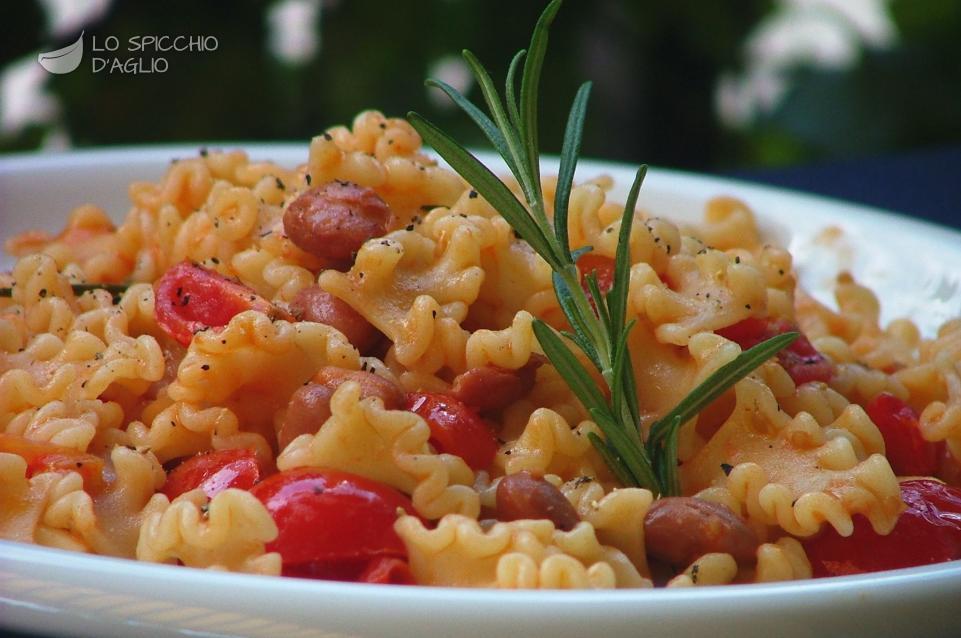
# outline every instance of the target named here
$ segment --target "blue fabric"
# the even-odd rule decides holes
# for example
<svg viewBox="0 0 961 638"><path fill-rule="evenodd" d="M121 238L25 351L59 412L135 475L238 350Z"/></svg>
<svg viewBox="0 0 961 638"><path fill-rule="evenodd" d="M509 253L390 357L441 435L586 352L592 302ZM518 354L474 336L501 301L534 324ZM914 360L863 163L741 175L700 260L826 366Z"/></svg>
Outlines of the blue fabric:
<svg viewBox="0 0 961 638"><path fill-rule="evenodd" d="M903 154L774 169L757 169L728 172L723 175L741 179L799 190L870 205L956 228L961 229L961 147L949 147Z"/></svg>

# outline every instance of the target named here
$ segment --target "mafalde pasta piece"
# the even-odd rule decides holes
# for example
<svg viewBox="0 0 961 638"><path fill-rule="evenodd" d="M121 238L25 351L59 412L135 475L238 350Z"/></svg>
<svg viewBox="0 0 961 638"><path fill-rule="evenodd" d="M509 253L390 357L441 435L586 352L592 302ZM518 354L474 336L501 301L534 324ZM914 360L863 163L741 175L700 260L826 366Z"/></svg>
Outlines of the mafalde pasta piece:
<svg viewBox="0 0 961 638"><path fill-rule="evenodd" d="M532 327L534 317L526 311L519 311L514 317L510 326L500 330L480 329L471 334L466 343L466 363L469 370L486 365L494 365L508 369L518 369L529 361L532 353L540 352Z"/></svg>
<svg viewBox="0 0 961 638"><path fill-rule="evenodd" d="M56 262L58 268L64 268L69 264L76 264L86 279L93 281L122 281L130 271L134 261L121 248L114 232L114 226L108 215L101 208L87 204L74 209L69 216L66 227L55 238L42 231L27 232L8 240L4 245L11 254L20 256L44 254Z"/></svg>
<svg viewBox="0 0 961 638"><path fill-rule="evenodd" d="M234 255L230 262L231 266L244 283L252 288L263 297L274 302L291 302L300 291L312 285L315 278L311 271L287 257L275 254L263 248L250 248Z"/></svg>
<svg viewBox="0 0 961 638"><path fill-rule="evenodd" d="M113 431L119 432L124 424L124 414L122 408L116 403L103 401L96 399L71 399L64 401L52 401L38 408L27 409L13 417L5 426L6 433L19 435L33 441L40 441L74 449L81 452L106 450ZM98 434L102 435L95 441Z"/></svg>
<svg viewBox="0 0 961 638"><path fill-rule="evenodd" d="M518 239L508 222L499 216L495 216L488 222L494 238L490 245L482 245L480 264L484 271L484 280L476 303L471 306L470 313L471 321L479 325L497 327L509 325L518 311L525 310L549 321L559 308L553 291L550 268L526 243Z"/></svg>
<svg viewBox="0 0 961 638"><path fill-rule="evenodd" d="M660 276L648 264L635 264L631 273L631 303L633 310L641 317L646 317L655 327L656 338L663 343L683 346L698 332L710 331L734 324L748 317L765 314L767 298L764 276L756 267L729 255L715 250L704 250L693 255L677 254L672 256L666 269Z"/></svg>
<svg viewBox="0 0 961 638"><path fill-rule="evenodd" d="M0 352L0 430L23 435L33 440L51 442L85 450L97 435L121 426L125 416L120 408L132 406L164 373L164 355L157 341L150 335L130 336L129 318L123 308L109 305L109 293L99 290L76 299L69 287L58 291L63 278L55 272L49 258L37 260L32 275L24 275L20 267L33 259L27 258L19 262L14 274L22 286L15 286L16 295L26 292L25 306L14 306L23 311L24 326L14 317L11 328L20 334L11 337L23 344L13 352ZM48 279L47 284L62 297L53 296L42 287L37 292L37 300L29 300L36 278ZM105 440L97 444L103 449Z"/></svg>
<svg viewBox="0 0 961 638"><path fill-rule="evenodd" d="M644 534L644 519L655 497L649 490L638 488L615 488L607 491L600 480L583 475L573 478L559 487L575 507L582 520L592 525L600 542L615 548L627 556L641 575L649 576Z"/></svg>
<svg viewBox="0 0 961 638"><path fill-rule="evenodd" d="M594 183L589 183L579 184L572 188L569 201L568 228L571 247L592 246L594 251L608 257L614 257L617 234L624 208L622 204L607 202L605 189ZM637 238L632 236L632 245ZM643 220L638 218L639 225Z"/></svg>
<svg viewBox="0 0 961 638"><path fill-rule="evenodd" d="M27 479L27 462L18 455L0 452L0 539L33 543L37 542L36 531L53 489L64 477L63 473L45 472Z"/></svg>
<svg viewBox="0 0 961 638"><path fill-rule="evenodd" d="M154 455L149 452L141 453L118 445L111 453L111 462L115 475L103 491L86 491L78 474L72 472L64 475L51 492L41 523L37 530L37 543L59 547L68 547L98 554L134 558L138 534L144 519L158 508L153 498L154 493L163 483L165 476L162 468Z"/></svg>
<svg viewBox="0 0 961 638"><path fill-rule="evenodd" d="M493 587L515 589L548 589L638 587L650 587L650 581L642 577L623 553L599 542L591 525L582 522L569 532L559 531L549 520L524 520L496 523L485 531L475 519L450 513L441 519L434 529L427 529L417 517L405 516L398 519L395 529L407 547L411 569L417 583L427 585L465 587Z"/></svg>
<svg viewBox="0 0 961 638"><path fill-rule="evenodd" d="M154 497L158 505L155 511L148 515L141 528L136 549L137 559L152 562L179 562L188 566L279 576L281 568L281 555L275 552L265 552L265 544L276 538L278 530L269 512L255 496L244 490L229 488L208 500L202 490L192 490L169 502L165 496L159 494Z"/></svg>
<svg viewBox="0 0 961 638"><path fill-rule="evenodd" d="M756 549L756 560L754 566L738 565L734 557L726 553L708 553L698 558L681 573L668 581L667 587L682 587L720 585L734 583L759 582L775 582L791 580L810 579L812 575L812 569L802 546L795 538L785 536L772 543L763 543Z"/></svg>
<svg viewBox="0 0 961 638"><path fill-rule="evenodd" d="M707 245L722 250L738 248L752 250L760 246L761 238L754 214L746 203L738 198L727 196L712 197L706 204L703 221L696 226L695 234Z"/></svg>
<svg viewBox="0 0 961 638"><path fill-rule="evenodd" d="M304 434L293 440L277 458L277 467L282 470L300 467L322 467L347 471L388 484L410 495L414 506L421 515L430 519L437 519L450 512L476 517L480 510L479 496L473 488L474 474L460 457L434 453L427 443L431 435L429 426L417 415L406 411L385 409L378 398L361 399L361 386L352 380L341 384L330 399L331 416L314 435Z"/></svg>
<svg viewBox="0 0 961 638"><path fill-rule="evenodd" d="M952 365L948 359L941 359L939 367L940 375L947 390L947 396L945 401L935 401L927 405L919 416L919 424L922 435L927 441L945 441L948 449L955 460L961 460L961 372L957 363Z"/></svg>
<svg viewBox="0 0 961 638"><path fill-rule="evenodd" d="M130 198L136 207L141 207L155 212L165 205L171 205L184 217L191 212L197 210L207 198L213 183L213 178L210 163L202 158L189 158L172 162L162 180L157 183L133 182L129 189ZM228 155L236 163L246 163L247 159L246 154L238 151Z"/></svg>
<svg viewBox="0 0 961 638"><path fill-rule="evenodd" d="M502 468L506 475L526 470L538 476L550 473L566 479L581 475L597 476L599 472L607 472L603 462L596 453L588 437L589 432L601 436L600 429L591 421L584 421L573 427L557 413L547 408L538 408L530 416L526 426L518 438L507 442L500 449L495 460L495 465Z"/></svg>
<svg viewBox="0 0 961 638"><path fill-rule="evenodd" d="M144 412L144 421L132 421L126 429L130 444L150 449L164 462L214 449L244 448L253 450L260 459L266 462L274 456L268 437L263 433L242 430L240 419L233 411L225 407L200 407L184 402L171 403L168 398L161 398L146 408Z"/></svg>
<svg viewBox="0 0 961 638"><path fill-rule="evenodd" d="M792 417L801 412L809 413L821 426L828 425L838 418L850 403L845 396L823 382L810 382L797 385L786 370L780 365L764 365L756 370L757 377L772 391L781 409Z"/></svg>
<svg viewBox="0 0 961 638"><path fill-rule="evenodd" d="M738 575L738 566L735 560L730 554L722 553L708 553L694 561L685 571L668 581L666 586L670 588L677 587L707 586L714 585L723 585L732 583Z"/></svg>
<svg viewBox="0 0 961 638"><path fill-rule="evenodd" d="M793 580L808 579L812 577L812 568L801 543L791 537L785 536L772 543L764 543L759 546L757 552L757 560L754 578L754 582L773 582Z"/></svg>
<svg viewBox="0 0 961 638"><path fill-rule="evenodd" d="M307 170L312 184L317 185L338 179L373 188L388 203L400 225L404 225L425 206L450 206L465 188L463 181L454 173L419 152L421 141L419 134L403 119L387 118L377 111L364 111L355 118L352 130L342 127L335 127L311 140Z"/></svg>
<svg viewBox="0 0 961 638"><path fill-rule="evenodd" d="M457 333L461 322L466 318L468 306L476 300L484 274L479 265L479 253L469 226L461 226L443 241L435 241L416 232L403 230L393 232L383 238L367 241L358 253L353 266L347 274L327 269L318 279L320 286L328 292L348 303L393 342L397 360L406 367L432 372L431 368L445 363L428 352L435 344L435 333L438 346L453 340L455 346L463 341L450 333ZM462 355L455 349L449 356ZM457 365L458 361L447 361L448 365Z"/></svg>
<svg viewBox="0 0 961 638"><path fill-rule="evenodd" d="M276 416L287 404L292 393L325 364L356 370L360 364L357 352L341 334L328 326L307 322L272 321L256 311L246 311L234 316L223 329L205 331L195 335L178 370L177 377L166 389L166 393L144 412L150 427L137 422L128 427L137 444L149 445L162 460L215 447L252 447L269 461Z"/></svg>
<svg viewBox="0 0 961 638"><path fill-rule="evenodd" d="M896 478L882 452L884 443L877 429L859 406L851 405L830 425L822 428L812 416L802 412L792 418L780 410L771 391L758 380L749 377L736 384L736 405L731 415L704 446L680 468L684 491L724 503L756 525L777 525L794 536L809 536L818 531L823 522L829 522L841 535L851 534L853 514L864 514L879 534L891 530L903 508Z"/></svg>

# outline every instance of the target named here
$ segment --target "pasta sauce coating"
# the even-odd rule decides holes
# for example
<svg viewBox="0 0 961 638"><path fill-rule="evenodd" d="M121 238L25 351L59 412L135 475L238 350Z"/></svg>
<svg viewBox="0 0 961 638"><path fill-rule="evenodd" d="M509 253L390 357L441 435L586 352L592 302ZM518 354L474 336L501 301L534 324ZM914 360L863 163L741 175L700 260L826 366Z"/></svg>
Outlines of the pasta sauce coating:
<svg viewBox="0 0 961 638"><path fill-rule="evenodd" d="M547 266L488 202L420 149L420 138L407 122L370 111L313 139L303 165L289 168L252 160L240 151L213 151L172 164L161 181L131 185L132 212L116 226L96 207L79 207L59 234L31 233L7 241L18 262L0 281L11 295L0 299L0 538L190 567L380 583L529 588L692 586L782 580L957 559L955 496L943 481L957 481L961 442L961 322L953 321L929 339L906 320L880 326L877 299L849 275L838 277L838 311L814 302L799 289L788 251L765 243L749 205L727 197L706 201L704 222L687 229L641 210L629 230L630 276L626 303L642 430L647 428L705 378L765 337L799 327L806 336L745 379L681 429L677 448L683 496L668 498L619 483L590 441L603 432L542 353L532 327L535 318L566 331ZM610 196L610 179L599 177L573 185L568 231L575 249L593 246L577 263L582 277L593 272L602 293L610 289L622 206ZM125 283L117 299L107 290L84 290L77 282ZM910 546L934 535L935 554L918 558ZM542 185L551 205L557 180L546 176ZM928 501L938 504L934 519L921 514ZM873 561L870 549L883 547L887 559ZM303 521L290 505L305 501Z"/></svg>

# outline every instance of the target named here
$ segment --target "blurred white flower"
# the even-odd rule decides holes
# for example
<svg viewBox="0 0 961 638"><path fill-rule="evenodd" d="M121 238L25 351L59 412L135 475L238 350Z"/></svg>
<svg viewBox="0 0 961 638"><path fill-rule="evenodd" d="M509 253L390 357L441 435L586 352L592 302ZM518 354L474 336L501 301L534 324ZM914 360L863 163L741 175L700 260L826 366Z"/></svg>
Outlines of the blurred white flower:
<svg viewBox="0 0 961 638"><path fill-rule="evenodd" d="M463 94L467 93L473 82L473 77L465 61L459 56L449 55L436 59L428 69L427 76L445 82ZM457 107L444 93L437 89L427 86L427 97L436 107L452 109Z"/></svg>
<svg viewBox="0 0 961 638"><path fill-rule="evenodd" d="M38 0L47 13L48 33L55 38L61 37L77 33L86 25L98 19L104 15L112 3L112 0Z"/></svg>
<svg viewBox="0 0 961 638"><path fill-rule="evenodd" d="M758 115L769 113L775 110L788 91L789 72L801 66L827 70L845 70L857 65L864 50L889 48L897 42L898 34L888 9L889 0L780 0L774 12L763 20L748 37L744 45L746 67L743 73L721 75L715 94L716 111L724 124L733 128L748 126Z"/></svg>
<svg viewBox="0 0 961 638"><path fill-rule="evenodd" d="M14 135L31 124L49 125L55 123L62 111L57 98L45 90L46 83L51 76L39 64L35 53L9 64L0 71L0 135ZM47 15L47 33L52 40L75 34L88 24L101 18L112 4L112 0L38 0ZM69 137L62 126L55 126L47 135L43 144L45 148L62 148L70 145Z"/></svg>
<svg viewBox="0 0 961 638"><path fill-rule="evenodd" d="M59 113L59 104L55 97L44 90L44 86L50 75L37 63L35 55L31 54L26 57L9 64L0 77L0 134L13 134L32 124L45 124L54 119Z"/></svg>
<svg viewBox="0 0 961 638"><path fill-rule="evenodd" d="M267 15L268 34L268 46L271 54L283 62L291 64L303 64L313 59L320 47L320 33L319 24L321 16L321 5L319 0L284 0L270 8Z"/></svg>

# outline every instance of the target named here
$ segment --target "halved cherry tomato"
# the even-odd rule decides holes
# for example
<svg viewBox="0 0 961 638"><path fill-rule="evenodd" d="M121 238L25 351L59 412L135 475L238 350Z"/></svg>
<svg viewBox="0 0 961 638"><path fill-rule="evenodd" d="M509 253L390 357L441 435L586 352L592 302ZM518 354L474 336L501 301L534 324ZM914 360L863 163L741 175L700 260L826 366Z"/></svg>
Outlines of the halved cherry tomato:
<svg viewBox="0 0 961 638"><path fill-rule="evenodd" d="M924 440L919 427L917 413L908 405L890 393L884 392L874 398L865 408L868 415L881 432L885 442L885 454L895 474L899 476L932 476L938 471L941 448L938 444Z"/></svg>
<svg viewBox="0 0 961 638"><path fill-rule="evenodd" d="M201 331L226 325L235 315L247 310L257 310L273 318L292 319L289 315L244 285L193 263L183 262L168 270L155 285L155 314L159 325L170 336L185 346L189 344L194 334Z"/></svg>
<svg viewBox="0 0 961 638"><path fill-rule="evenodd" d="M26 475L28 478L40 473L51 471L56 472L76 471L82 476L86 490L99 490L104 484L103 474L104 462L100 457L50 443L33 441L21 436L7 433L0 433L0 452L15 454L21 456L27 463Z"/></svg>
<svg viewBox="0 0 961 638"><path fill-rule="evenodd" d="M409 499L389 486L354 474L330 469L298 468L273 475L254 486L250 492L264 503L278 527L278 537L267 545L266 550L281 553L283 575L338 580L359 580L370 570L377 571L372 564L386 557L406 561L406 548L393 527L400 510L415 513ZM387 572L377 578L400 577L390 575L397 567L384 566L376 573Z"/></svg>
<svg viewBox="0 0 961 638"><path fill-rule="evenodd" d="M793 343L778 353L778 360L797 385L813 381L829 382L833 374L833 365L811 343L802 332ZM797 325L785 320L775 320L750 317L735 324L715 331L719 335L737 343L745 350L765 340L783 333L798 330Z"/></svg>
<svg viewBox="0 0 961 638"><path fill-rule="evenodd" d="M460 401L448 395L425 393L412 393L407 396L407 409L421 416L427 423L431 431L430 443L441 452L459 456L474 470L486 469L492 464L498 447L494 433L476 412Z"/></svg>
<svg viewBox="0 0 961 638"><path fill-rule="evenodd" d="M961 489L949 486L932 479L906 480L901 483L901 495L907 506L890 535L882 536L874 532L866 518L860 515L854 516L854 533L848 537L842 537L832 528L826 528L819 536L802 541L816 577L856 574L923 565L961 559Z"/></svg>
<svg viewBox="0 0 961 638"><path fill-rule="evenodd" d="M166 482L160 490L171 500L184 493L200 487L209 499L228 488L250 489L261 479L261 471L253 451L245 449L228 449L199 454L185 460L168 473Z"/></svg>
<svg viewBox="0 0 961 638"><path fill-rule="evenodd" d="M584 254L577 260L577 267L581 274L582 287L589 297L590 294L585 277L592 272L596 275L599 290L603 294L609 292L613 285L615 269L615 261L611 258L599 255L590 252Z"/></svg>

